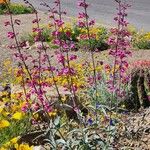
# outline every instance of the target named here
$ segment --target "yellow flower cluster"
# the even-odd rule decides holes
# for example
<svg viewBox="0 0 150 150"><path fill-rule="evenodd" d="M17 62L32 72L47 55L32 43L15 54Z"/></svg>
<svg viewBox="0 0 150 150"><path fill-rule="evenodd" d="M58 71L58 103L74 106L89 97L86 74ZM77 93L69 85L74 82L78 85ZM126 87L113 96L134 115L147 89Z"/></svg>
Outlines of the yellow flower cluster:
<svg viewBox="0 0 150 150"><path fill-rule="evenodd" d="M133 46L138 48L141 49L150 49L150 32L146 32L146 33L142 31L135 33L132 38L132 42Z"/></svg>
<svg viewBox="0 0 150 150"><path fill-rule="evenodd" d="M15 137L13 138L9 141L4 144L3 145L0 149L1 150L7 150L11 148L9 147L13 147L16 143L17 144L18 141L20 137L18 136L19 137Z"/></svg>
<svg viewBox="0 0 150 150"><path fill-rule="evenodd" d="M3 128L10 126L10 125L9 121L5 120L1 120L0 123L0 129Z"/></svg>
<svg viewBox="0 0 150 150"><path fill-rule="evenodd" d="M15 146L14 146L16 150L33 150L33 146L30 147L28 144L19 144L21 145L15 144Z"/></svg>
<svg viewBox="0 0 150 150"><path fill-rule="evenodd" d="M21 110L23 104L22 99L18 100L16 97L17 95L17 93L15 97L15 94L11 94L11 97L2 98L0 109L0 118L5 118L5 119L1 121L0 126L0 128L2 128L4 123L4 127L6 124L6 128L8 126L11 124L8 125L8 121L6 121L7 119L12 120L21 120L23 118L24 114ZM4 92L0 93L5 95L4 96L7 94ZM8 104L8 106L6 105L5 107L5 104ZM1 96L3 96L2 94Z"/></svg>
<svg viewBox="0 0 150 150"><path fill-rule="evenodd" d="M49 114L50 117L55 117L57 114L57 109L56 109L51 112Z"/></svg>
<svg viewBox="0 0 150 150"><path fill-rule="evenodd" d="M144 36L145 39L149 41L150 41L150 32L147 32Z"/></svg>
<svg viewBox="0 0 150 150"><path fill-rule="evenodd" d="M85 86L86 82L85 74L85 70L83 69L82 64L77 63L73 62L70 63L71 68L74 68L75 72L76 71L75 75L69 77L69 83L73 82L72 83L73 85L80 89L80 88ZM56 77L57 81L58 84L62 86L67 86L68 84L68 76L64 75L62 76L58 76Z"/></svg>
<svg viewBox="0 0 150 150"><path fill-rule="evenodd" d="M10 93L6 92L7 91L2 91L0 94L0 131L2 131L0 136L6 136L3 134L7 134L6 135L7 139L1 143L0 144L4 144L2 143L6 142L0 149L1 150L9 149L8 146L9 148L12 144L16 143L17 139L18 138L14 138L9 141L8 141L12 136L11 132L10 135L7 135L8 133L8 131L13 132L15 131L12 131L16 129L12 128L13 127L17 128L16 127L18 122L23 119L25 115L21 110L23 103L23 98L22 100L21 96L19 100L18 94L13 94L12 92L9 96ZM7 63L9 62L4 62ZM4 140L4 137L3 138Z"/></svg>
<svg viewBox="0 0 150 150"><path fill-rule="evenodd" d="M28 144L18 144L17 142L19 138L20 137L16 137L10 140L10 141L3 145L4 146L0 148L0 150L7 150L13 147L14 148L16 149L14 150L33 150L33 146L30 147Z"/></svg>

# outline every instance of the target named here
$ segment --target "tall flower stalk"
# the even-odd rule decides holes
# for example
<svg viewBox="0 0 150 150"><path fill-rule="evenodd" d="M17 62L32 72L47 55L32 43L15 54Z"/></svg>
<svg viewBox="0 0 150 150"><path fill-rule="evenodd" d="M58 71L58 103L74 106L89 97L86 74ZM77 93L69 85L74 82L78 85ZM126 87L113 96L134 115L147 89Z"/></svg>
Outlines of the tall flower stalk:
<svg viewBox="0 0 150 150"><path fill-rule="evenodd" d="M112 67L113 71L111 78L109 82L110 86L109 84L110 89L117 100L117 107L118 105L118 96L124 96L124 92L121 88L122 85L124 80L127 79L126 72L128 68L128 64L127 59L131 54L130 50L130 34L128 30L127 29L128 21L127 23L126 18L127 14L126 11L129 6L129 5L124 2L116 0L117 5L118 3L118 9L117 7L118 12L116 17L114 19L117 23L117 28L112 28L111 30L111 34L112 34L108 41L108 44L111 46L109 54L110 55L114 58L114 62ZM112 108L112 103L111 106Z"/></svg>
<svg viewBox="0 0 150 150"><path fill-rule="evenodd" d="M25 75L22 75L26 72L29 77L29 81L23 80L23 89L25 93L26 100L30 99L31 93L34 94L33 93L37 95L37 99L38 99L35 103L41 104L44 111L47 116L49 115L47 113L51 111L50 101L47 98L44 91L44 87L48 85L46 83L42 83L42 78L41 73L44 69L44 67L42 65L42 57L46 57L46 61L47 59L49 63L48 71L51 73L56 90L59 97L58 97L60 101L61 97L54 77L54 74L49 57L47 54L46 48L44 46L42 39L41 30L39 24L39 19L36 11L34 8L35 12L36 18L33 22L35 23L35 22L37 23L37 27L34 30L38 31L39 37L39 41L41 41L42 45L37 47L38 50L37 51L39 55L38 60L38 66L35 65L36 59L33 59L32 61L33 63L33 67L32 69L28 69L32 67L27 65L27 60L30 61L30 57L32 60L32 57L32 56L24 54L21 49L22 47L26 46L26 44L18 42L17 35L15 31L15 23L18 25L20 25L20 21L19 20L15 20L14 22L13 17L11 11L7 2L5 2L9 12L10 18L10 22L9 24L12 28L11 36L10 38L15 40L16 45L12 46L17 49L18 52L15 53L15 55L18 59L19 60L19 64L21 64L22 68L20 72L18 70L18 75L23 76ZM27 91L25 87L25 84L29 86L30 91L29 91L30 93L27 93ZM44 48L45 55L43 56L42 53L43 53L42 51ZM30 6L32 6L28 1L24 1L28 4L30 4ZM37 110L37 107L36 106L35 111ZM35 73L38 72L38 75ZM45 58L44 61L45 62ZM23 69L24 68L26 69ZM38 108L39 110L39 107ZM33 109L34 111L34 108Z"/></svg>
<svg viewBox="0 0 150 150"><path fill-rule="evenodd" d="M62 18L63 13L65 16L66 12L62 10L61 5L61 1L59 0L55 0L54 3L55 3L55 7L51 9L51 7L45 3L41 5L43 5L47 7L51 13L51 17L49 18L52 18L53 24L55 30L52 33L53 38L54 36L53 44L59 47L59 49L57 53L56 53L58 60L59 64L61 64L63 72L65 71L67 76L68 87L71 94L72 95L71 98L73 102L73 107L76 108L76 94L74 89L72 77L75 74L71 74L73 73L73 68L71 68L70 63L71 59L70 61L69 51L73 49L71 48L74 48L74 44L69 41L65 40L62 39L61 36L62 33L65 34L68 39L70 38L69 33L67 35L64 31L64 22Z"/></svg>
<svg viewBox="0 0 150 150"><path fill-rule="evenodd" d="M40 30L40 23L39 25L40 18L39 20L38 14L36 10L33 5L26 0L23 1L27 4L34 10L36 18L33 22L34 23L38 24L37 25L38 32L39 36L40 34L39 39L42 45L40 46L42 46L39 50L39 83L40 85L40 81L41 77L40 78L41 70L41 50L44 50L45 55L44 55L46 58L48 62L49 67L48 69L50 73L52 76L55 88L58 95L59 100L61 100L61 95L59 91L58 86L56 82L53 69L49 55L47 53L47 46L46 48L43 42L42 32L41 34L42 30L41 28Z"/></svg>
<svg viewBox="0 0 150 150"><path fill-rule="evenodd" d="M88 9L89 5L86 1L87 0L79 0L78 2L78 6L83 9L83 12L80 12L78 18L79 18L78 25L81 28L85 28L86 30L87 35L87 39L89 43L90 47L91 59L92 61L93 75L94 84L95 98L97 102L97 78L96 67L94 55L94 51L95 49L91 42L91 41L93 38L90 33L90 29L94 24L95 26L95 22L94 20L90 20L87 9Z"/></svg>
<svg viewBox="0 0 150 150"><path fill-rule="evenodd" d="M90 20L88 13L88 9L89 5L86 0L80 0L78 1L78 5L82 10L83 8L83 12L79 12L79 14L78 19L79 17L78 25L80 28L84 28L86 29L87 39L89 43L90 48L89 46L89 48L91 56L92 64L93 76L92 78L94 86L94 98L93 98L95 102L95 108L96 122L96 124L98 119L97 112L97 107L98 99L97 94L98 96L97 82L97 78L98 78L96 70L96 65L94 56L95 46L96 45L92 45L91 40L95 40L90 33L90 28L92 28L95 24L95 20Z"/></svg>
<svg viewBox="0 0 150 150"><path fill-rule="evenodd" d="M17 57L19 61L18 64L18 68L19 66L17 74L22 77L22 82L21 84L23 88L23 91L25 95L25 102L26 102L24 106L22 107L22 111L25 112L27 112L31 114L32 116L33 119L34 117L34 116L32 112L32 108L34 109L31 104L29 100L30 98L30 94L28 94L26 86L26 81L25 72L27 72L27 74L29 77L29 78L33 84L32 83L32 87L37 95L38 97L38 89L34 81L34 79L30 70L26 62L26 60L28 60L27 56L24 56L23 51L22 53L21 48L25 46L26 44L24 42L22 43L19 42L17 36L15 29L15 24L20 25L21 21L17 19L14 22L13 18L12 13L10 9L9 5L6 0L5 3L9 12L10 19L10 23L8 20L9 23L7 24L10 25L12 29L12 32L8 32L14 36L11 36L11 39L15 39L14 40L16 44L17 45L11 46L9 47L14 48L16 48L18 52L16 54L15 52L16 59ZM45 107L43 101L40 101L42 105L42 107L46 112ZM38 125L40 128L39 124Z"/></svg>

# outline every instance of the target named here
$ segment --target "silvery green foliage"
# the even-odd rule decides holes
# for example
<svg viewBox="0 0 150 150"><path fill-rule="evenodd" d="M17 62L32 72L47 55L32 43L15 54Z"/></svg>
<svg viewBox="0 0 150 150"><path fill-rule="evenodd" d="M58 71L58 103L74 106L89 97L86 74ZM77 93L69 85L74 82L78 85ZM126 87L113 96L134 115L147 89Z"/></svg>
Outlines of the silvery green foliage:
<svg viewBox="0 0 150 150"><path fill-rule="evenodd" d="M113 100L112 99L112 93L108 91L107 82L107 77L105 73L106 72L102 72L101 77L101 81L99 82L97 82L97 100L94 93L95 89L94 91L93 87L89 88L87 92L90 97L92 98L94 104L96 100L96 103L98 103L109 106L110 100L110 98L112 102L113 101L114 105L115 104L115 100Z"/></svg>
<svg viewBox="0 0 150 150"><path fill-rule="evenodd" d="M87 124L84 122L80 122L80 128L76 127L72 128L68 125L73 123L73 121L71 121L68 123L61 124L61 119L62 118L58 117L54 120L50 120L49 128L47 130L45 134L47 138L45 139L45 143L47 143L52 150L56 150L59 148L61 148L63 150L94 150L98 148L102 149L103 150L109 150L113 149L111 143L113 143L116 132L116 130L115 125L109 125L105 127L104 128L100 127L101 122L99 118L99 120L93 120L92 124ZM106 108L102 106L100 106L96 108L98 109L96 110L101 111L105 114L106 112L105 110ZM101 134L100 131L105 132L109 138L108 140L104 139ZM65 130L65 134L60 133L64 130Z"/></svg>
<svg viewBox="0 0 150 150"><path fill-rule="evenodd" d="M129 95L130 84L129 83L127 84L121 85L121 87L124 91L125 94L124 97L120 97L120 99L116 93L111 94L113 93L109 90L109 86L107 82L109 80L107 79L108 77L104 71L102 71L101 75L101 79L98 83L97 81L97 99L95 96L95 92L94 94L95 89L92 87L88 88L87 91L88 96L91 97L92 103L95 104L95 103L97 104L101 104L101 106L112 106L110 107L115 108L117 104L117 100L121 100L120 101L118 105L120 105L124 103L124 101ZM118 108L122 110L122 108ZM111 74L110 75L111 77Z"/></svg>

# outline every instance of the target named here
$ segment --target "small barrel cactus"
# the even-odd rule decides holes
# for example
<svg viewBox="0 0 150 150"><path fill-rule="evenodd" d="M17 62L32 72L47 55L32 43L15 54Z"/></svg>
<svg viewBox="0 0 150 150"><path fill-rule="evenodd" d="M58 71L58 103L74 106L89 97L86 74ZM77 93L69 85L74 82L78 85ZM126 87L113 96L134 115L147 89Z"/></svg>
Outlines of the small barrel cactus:
<svg viewBox="0 0 150 150"><path fill-rule="evenodd" d="M129 101L128 99L125 104L128 109L132 109L137 110L142 107L144 107L145 108L150 106L150 95L149 97L150 89L150 61L144 60L140 61L138 61L134 62L131 66L131 80L130 84L131 84L130 90L131 94L129 97Z"/></svg>

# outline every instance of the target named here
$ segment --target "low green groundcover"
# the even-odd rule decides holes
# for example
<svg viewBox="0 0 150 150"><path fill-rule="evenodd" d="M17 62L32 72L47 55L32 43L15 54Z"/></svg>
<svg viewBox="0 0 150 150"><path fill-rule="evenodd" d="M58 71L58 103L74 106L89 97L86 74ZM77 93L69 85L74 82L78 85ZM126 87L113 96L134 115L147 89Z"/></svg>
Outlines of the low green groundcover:
<svg viewBox="0 0 150 150"><path fill-rule="evenodd" d="M33 9L24 5L20 4L12 3L10 5L11 12L16 15L19 14L24 14L33 13ZM7 14L8 11L6 5L4 4L0 4L0 15Z"/></svg>

